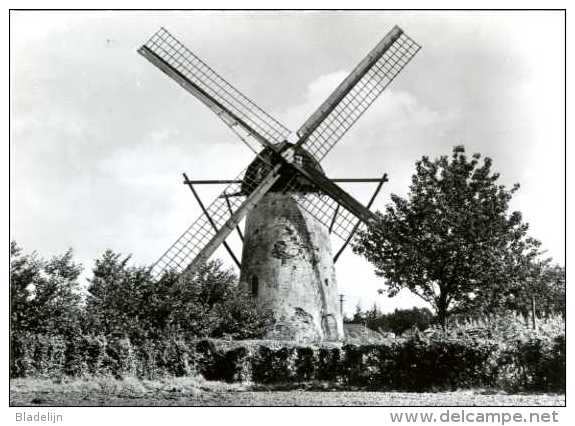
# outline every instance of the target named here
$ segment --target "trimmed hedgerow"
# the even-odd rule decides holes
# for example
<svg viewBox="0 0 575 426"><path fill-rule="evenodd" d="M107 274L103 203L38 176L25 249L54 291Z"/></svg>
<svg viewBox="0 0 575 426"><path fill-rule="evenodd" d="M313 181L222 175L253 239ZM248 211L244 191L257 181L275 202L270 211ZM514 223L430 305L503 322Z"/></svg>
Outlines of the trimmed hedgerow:
<svg viewBox="0 0 575 426"><path fill-rule="evenodd" d="M330 381L340 383L344 381L345 373L343 359L344 354L340 347L320 347L318 351L318 359L316 379L324 381Z"/></svg>
<svg viewBox="0 0 575 426"><path fill-rule="evenodd" d="M564 391L566 384L566 343L564 335L552 337L530 337L510 342L502 353L500 359L498 379L496 384L500 387L516 390L537 391Z"/></svg>
<svg viewBox="0 0 575 426"><path fill-rule="evenodd" d="M528 333L503 341L495 339L489 333L457 332L447 330L425 335L419 333L405 339L395 339L381 344L359 345L330 343L311 345L302 345L273 341L231 341L208 339L197 340L175 335L159 340L142 340L135 343L123 337L82 336L67 340L57 336L23 335L12 339L11 376L16 377L34 376L95 375L136 376L146 378L200 374L209 380L274 384L320 381L357 388L421 391L484 387L536 391L565 391L565 339L563 335L556 336Z"/></svg>

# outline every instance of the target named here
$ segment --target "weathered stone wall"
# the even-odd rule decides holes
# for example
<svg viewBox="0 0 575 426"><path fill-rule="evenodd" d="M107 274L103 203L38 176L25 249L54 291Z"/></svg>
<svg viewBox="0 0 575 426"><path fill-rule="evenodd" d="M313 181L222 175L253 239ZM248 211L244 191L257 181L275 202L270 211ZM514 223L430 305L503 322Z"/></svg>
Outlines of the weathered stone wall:
<svg viewBox="0 0 575 426"><path fill-rule="evenodd" d="M241 285L254 294L260 304L269 307L274 311L277 321L275 327L267 334L266 338L305 342L327 340L338 340L343 338L343 326L337 298L337 285L329 235L327 229L313 217L299 207L291 195L280 193L268 193L247 216L242 257Z"/></svg>

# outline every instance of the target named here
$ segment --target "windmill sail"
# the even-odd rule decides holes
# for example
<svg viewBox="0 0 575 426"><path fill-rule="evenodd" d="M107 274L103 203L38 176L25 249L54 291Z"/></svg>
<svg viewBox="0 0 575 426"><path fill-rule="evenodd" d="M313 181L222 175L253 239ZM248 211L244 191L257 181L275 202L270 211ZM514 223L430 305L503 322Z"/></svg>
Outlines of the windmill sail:
<svg viewBox="0 0 575 426"><path fill-rule="evenodd" d="M372 223L375 217L369 210L317 170L310 170L289 158L289 152L303 149L319 162L417 53L420 47L399 28L395 27L358 65L299 130L296 146L285 150L290 131L216 73L162 27L137 51L218 115L259 156L205 210L206 214L199 217L162 256L152 267L152 275L157 278L165 271L183 272L193 270L196 265L204 262L236 227L249 210L273 187L292 193L299 205L335 234L347 243L359 225L358 218L364 223ZM291 165L278 158L280 153ZM262 144L266 149L260 152Z"/></svg>
<svg viewBox="0 0 575 426"><path fill-rule="evenodd" d="M351 127L415 55L421 48L398 27L394 28L358 65L298 131L300 138L298 143L319 161L325 157L335 144Z"/></svg>
<svg viewBox="0 0 575 426"><path fill-rule="evenodd" d="M329 229L331 233L345 241L346 241L357 225L358 217L333 198L321 191L315 192L305 191L298 189L302 184L298 179L292 178L286 186L285 191L291 193L300 207Z"/></svg>
<svg viewBox="0 0 575 426"><path fill-rule="evenodd" d="M273 166L265 161L260 161L258 165L262 176L254 177L247 173L247 168L240 173L233 183L229 184L219 196L206 208L207 214L203 214L195 220L192 224L153 265L151 270L152 276L156 279L160 278L163 273L169 271L180 273L190 269L192 264L204 262L213 252L218 245L222 243L227 235L232 232L249 209L279 178L278 172L280 165Z"/></svg>
<svg viewBox="0 0 575 426"><path fill-rule="evenodd" d="M249 145L253 151L258 153L260 146L253 146L254 139L264 146L283 142L291 133L289 129L268 114L230 84L196 56L165 29L161 28L139 49L140 53L210 108Z"/></svg>
<svg viewBox="0 0 575 426"><path fill-rule="evenodd" d="M321 223L329 229L330 227L332 233L344 241L350 236L357 224L358 220L357 216L352 213L341 205L331 197L320 193L308 194L295 193L297 203L305 210L313 216Z"/></svg>

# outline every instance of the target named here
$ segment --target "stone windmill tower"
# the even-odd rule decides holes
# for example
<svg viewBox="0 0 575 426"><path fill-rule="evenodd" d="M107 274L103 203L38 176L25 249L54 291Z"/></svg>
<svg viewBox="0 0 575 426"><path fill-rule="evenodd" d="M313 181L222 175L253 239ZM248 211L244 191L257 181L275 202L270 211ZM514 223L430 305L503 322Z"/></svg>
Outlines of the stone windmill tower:
<svg viewBox="0 0 575 426"><path fill-rule="evenodd" d="M278 339L301 341L336 340L343 338L343 324L337 298L337 285L334 264L361 224L373 225L378 218L368 210L387 176L376 179L329 179L323 171L320 162L346 132L421 48L399 28L395 26L367 55L295 134L291 132L217 74L162 27L137 51L216 113L256 154L255 159L234 180L192 181L184 174L185 182L192 191L203 213L154 264L152 272L156 278L168 270L191 274L213 254L221 244L240 268L240 283L258 302L274 311L276 322L266 337ZM376 191L366 208L336 183L351 182L379 182ZM210 205L205 206L194 189L194 184L227 184L224 190ZM225 240L235 229L243 242L241 263ZM345 242L334 256L332 251L330 233L340 238ZM245 217L245 226L243 234L239 225Z"/></svg>

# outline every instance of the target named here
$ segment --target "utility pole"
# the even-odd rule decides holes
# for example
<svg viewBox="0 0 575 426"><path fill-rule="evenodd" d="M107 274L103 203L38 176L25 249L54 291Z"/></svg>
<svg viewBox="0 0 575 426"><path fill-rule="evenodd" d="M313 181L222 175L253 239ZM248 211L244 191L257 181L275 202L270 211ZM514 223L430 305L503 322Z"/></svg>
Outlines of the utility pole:
<svg viewBox="0 0 575 426"><path fill-rule="evenodd" d="M532 326L535 331L536 329L536 306L535 295L532 295L531 300L531 306L532 322Z"/></svg>
<svg viewBox="0 0 575 426"><path fill-rule="evenodd" d="M340 314L343 322L344 315L343 311L344 295L342 294L339 295L340 309Z"/></svg>

